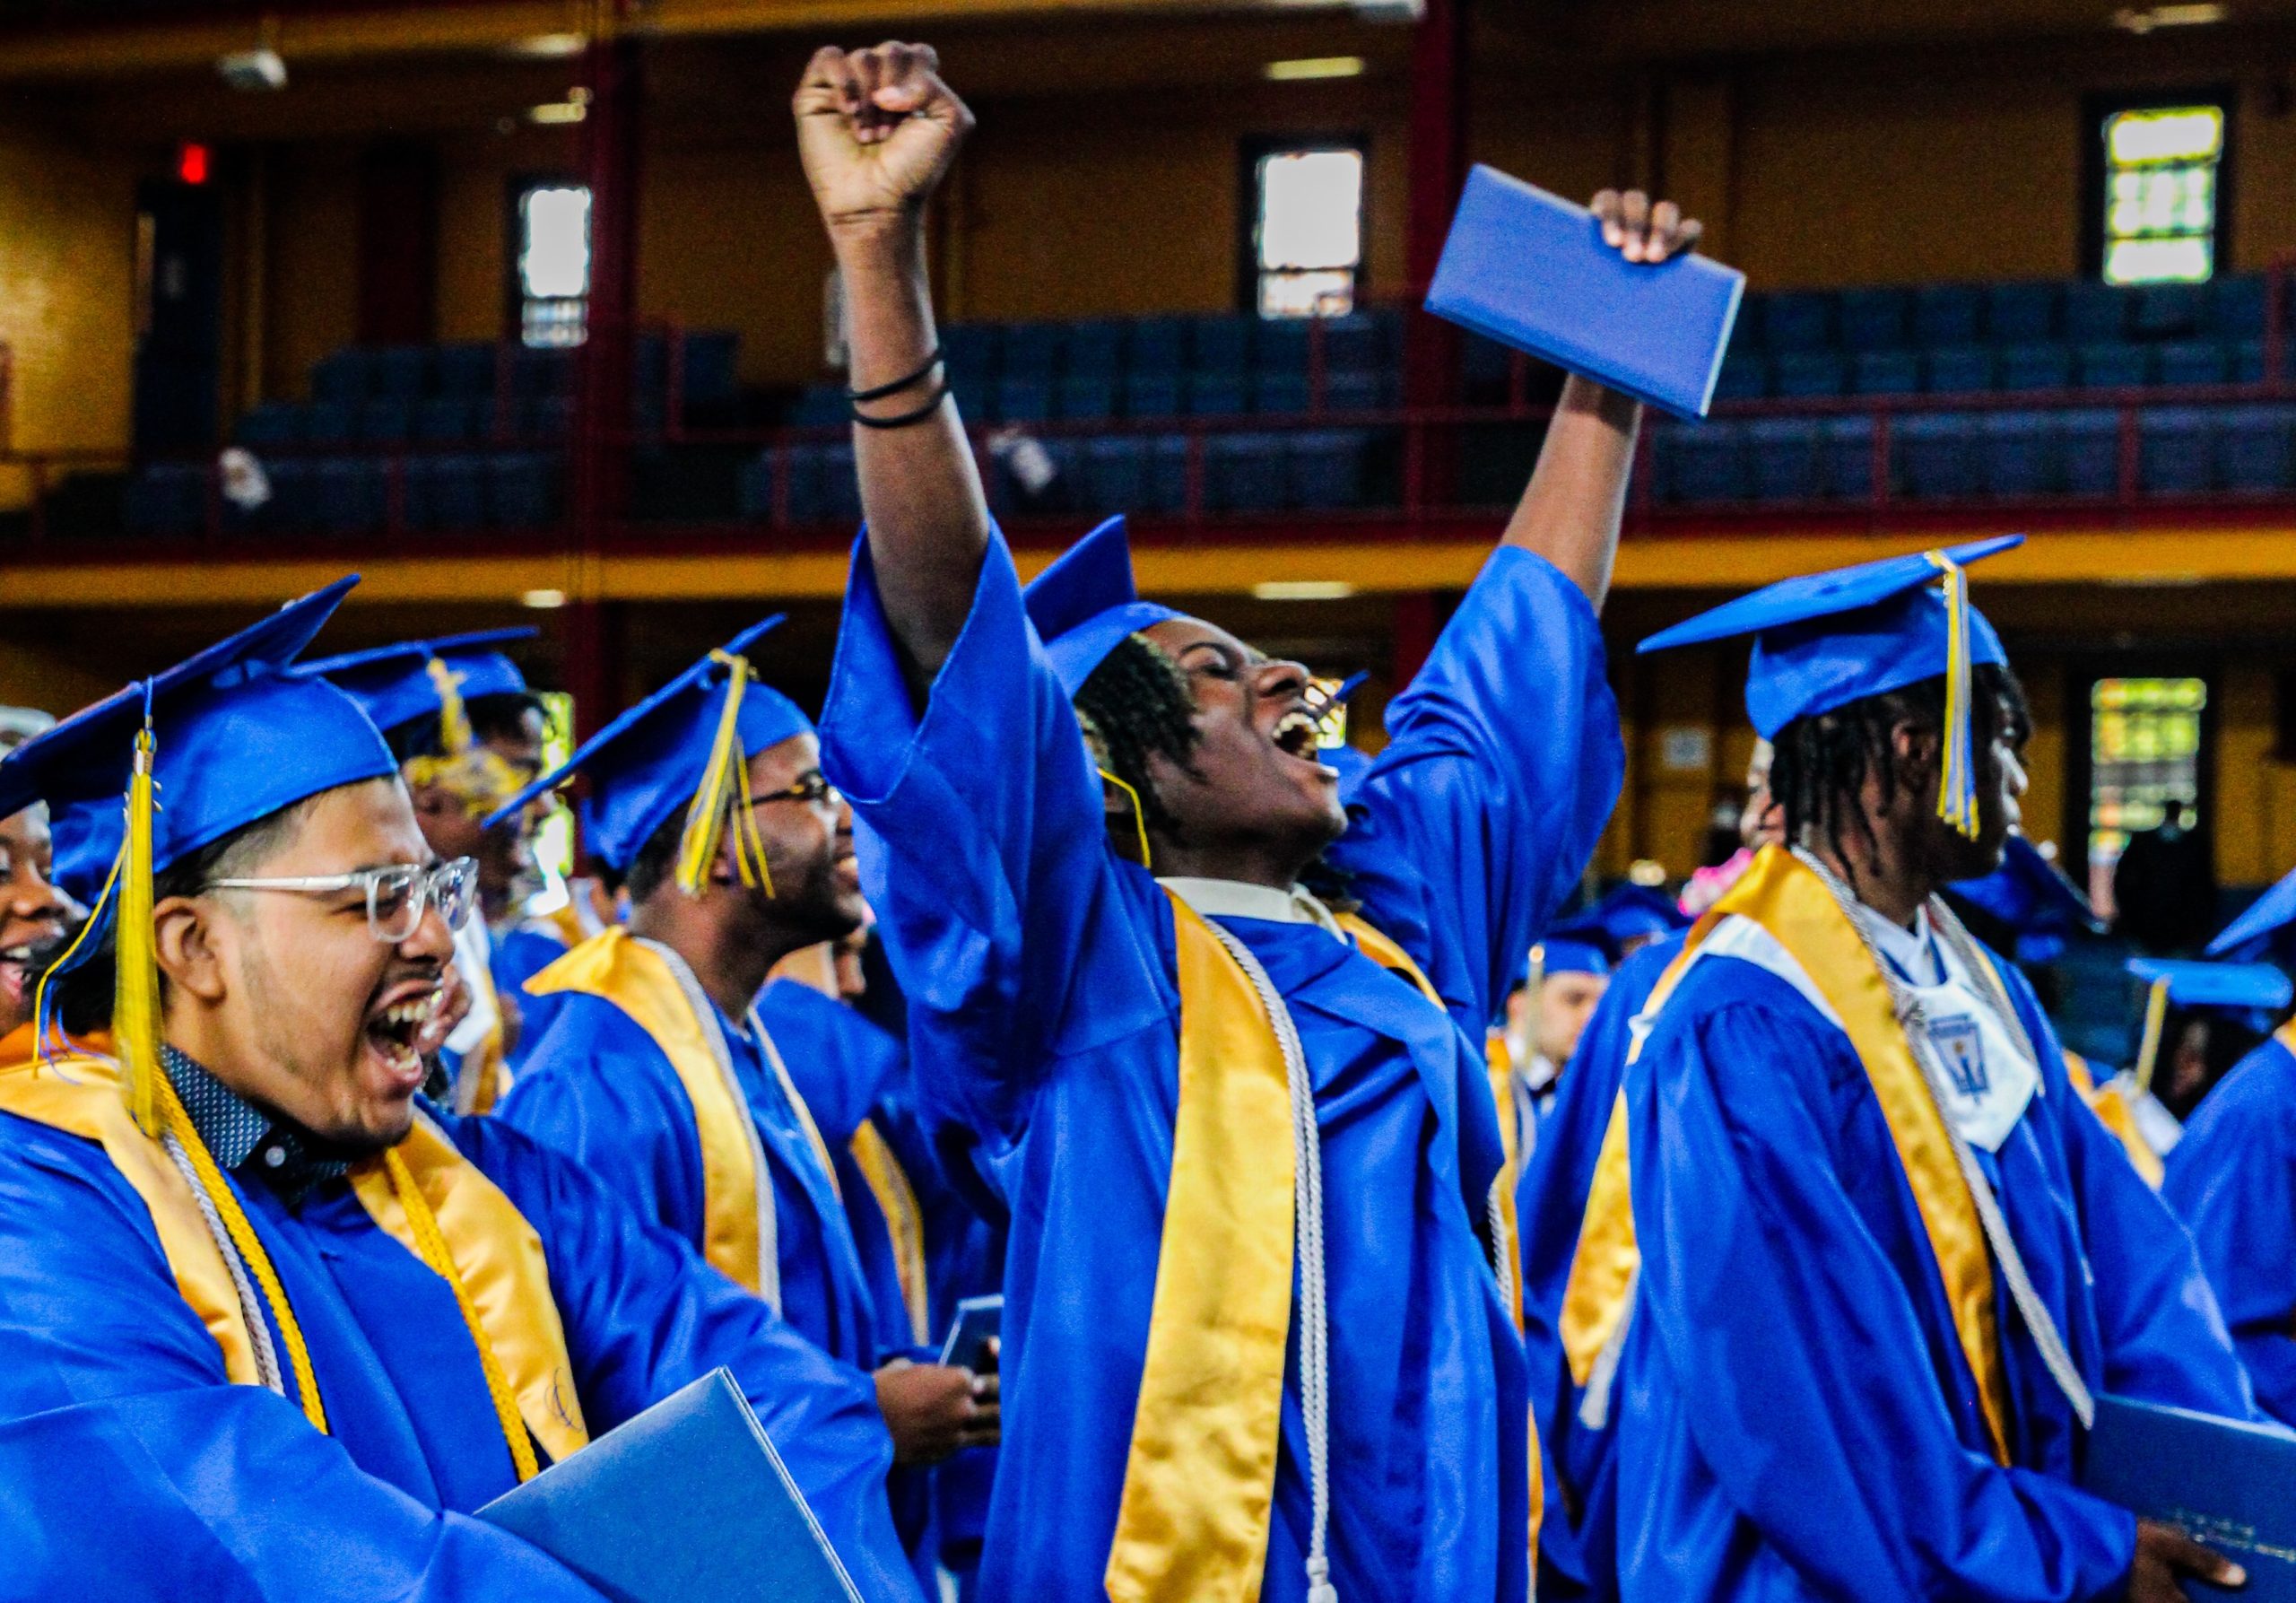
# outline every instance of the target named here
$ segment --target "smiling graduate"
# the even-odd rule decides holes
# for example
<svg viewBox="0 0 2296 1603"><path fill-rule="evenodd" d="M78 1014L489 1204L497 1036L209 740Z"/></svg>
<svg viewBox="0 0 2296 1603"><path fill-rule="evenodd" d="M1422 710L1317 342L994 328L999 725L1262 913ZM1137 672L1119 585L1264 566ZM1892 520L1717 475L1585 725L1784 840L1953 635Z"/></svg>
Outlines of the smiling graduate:
<svg viewBox="0 0 2296 1603"><path fill-rule="evenodd" d="M836 1365L668 1233L649 1227L576 1165L492 1120L457 1118L417 1101L425 1041L456 927L473 913L474 866L436 859L419 830L392 751L357 704L326 681L283 672L354 581L345 579L80 714L0 762L0 815L40 798L51 806L62 882L97 910L60 982L97 989L83 1005L109 1016L116 1058L66 1051L0 1068L0 1563L10 1595L138 1601L199 1598L597 1600L585 1581L471 1512L713 1369L730 1367L842 1557L872 1597L914 1597L883 1497L891 1448L865 1378Z"/></svg>

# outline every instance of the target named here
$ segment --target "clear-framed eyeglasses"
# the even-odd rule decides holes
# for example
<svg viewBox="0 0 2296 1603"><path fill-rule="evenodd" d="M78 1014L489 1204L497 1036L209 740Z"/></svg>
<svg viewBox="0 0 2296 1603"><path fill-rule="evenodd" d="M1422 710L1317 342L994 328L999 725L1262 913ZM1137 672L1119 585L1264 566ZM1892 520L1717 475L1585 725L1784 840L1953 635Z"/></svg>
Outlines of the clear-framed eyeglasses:
<svg viewBox="0 0 2296 1603"><path fill-rule="evenodd" d="M435 907L451 932L466 925L476 900L477 867L474 858L463 857L429 866L393 865L329 876L227 878L208 882L208 889L268 890L325 895L363 889L370 933L379 941L395 945L413 937L427 910Z"/></svg>

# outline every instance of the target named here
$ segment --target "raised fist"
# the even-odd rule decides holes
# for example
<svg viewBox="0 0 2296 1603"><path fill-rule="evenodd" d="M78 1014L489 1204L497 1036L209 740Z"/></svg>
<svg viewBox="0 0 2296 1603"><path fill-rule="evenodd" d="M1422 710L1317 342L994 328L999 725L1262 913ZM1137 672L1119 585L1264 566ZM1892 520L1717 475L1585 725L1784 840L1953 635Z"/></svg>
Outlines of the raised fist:
<svg viewBox="0 0 2296 1603"><path fill-rule="evenodd" d="M937 186L973 122L970 112L937 76L937 54L928 46L891 42L853 53L830 46L816 52L793 100L801 158L823 219L832 232L914 217Z"/></svg>
<svg viewBox="0 0 2296 1603"><path fill-rule="evenodd" d="M1685 217L1677 205L1667 199L1653 204L1640 189L1622 192L1605 188L1596 195L1589 206L1602 224L1605 242L1619 249L1629 262L1658 263L1692 249L1702 232L1702 224L1696 219Z"/></svg>

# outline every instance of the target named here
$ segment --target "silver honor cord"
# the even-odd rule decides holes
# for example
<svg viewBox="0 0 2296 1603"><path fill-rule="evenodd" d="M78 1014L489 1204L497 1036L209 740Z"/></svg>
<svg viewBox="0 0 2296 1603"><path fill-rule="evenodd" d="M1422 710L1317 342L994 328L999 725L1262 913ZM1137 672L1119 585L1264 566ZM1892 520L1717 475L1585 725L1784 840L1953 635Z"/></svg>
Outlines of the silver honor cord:
<svg viewBox="0 0 2296 1603"><path fill-rule="evenodd" d="M263 1302L250 1279L243 1259L213 1200L200 1182L196 1169L180 1137L172 1128L164 1133L163 1144L168 1155L185 1180L230 1277L247 1325L258 1384L284 1397L286 1390Z"/></svg>
<svg viewBox="0 0 2296 1603"><path fill-rule="evenodd" d="M736 1076L718 1011L685 961L665 944L644 937L632 937L660 958L676 980L684 998L699 1022L745 1137L752 1155L758 1241L758 1294L778 1316L782 1307L778 1274L778 1219L771 1174L750 1102Z"/></svg>
<svg viewBox="0 0 2296 1603"><path fill-rule="evenodd" d="M1926 1085L1979 1214L1986 1238L2012 1294L2012 1299L2048 1372L2084 1429L2093 1428L2094 1398L2071 1356L2055 1320L2032 1284L1996 1198L1959 1127L1945 1111L1945 1076L1936 1059L1922 1003L1880 955L1857 915L1849 888L1813 854L1796 847L1794 855L1817 875L1843 912L1889 989L1893 1006ZM1973 975L1985 968L1964 929L1948 910L1938 923ZM1928 906L1935 920L1944 904L1933 896Z"/></svg>
<svg viewBox="0 0 2296 1603"><path fill-rule="evenodd" d="M1310 1494L1310 1527L1305 1568L1309 1583L1306 1603L1337 1603L1337 1591L1330 1581L1327 1541L1329 1513L1328 1453L1328 1316L1323 1243L1319 1134L1313 1102L1313 1087L1294 1021L1259 961L1240 940L1211 919L1204 921L1250 982L1275 1033L1283 1058L1292 1111L1295 1165L1295 1216L1300 1306L1300 1372Z"/></svg>

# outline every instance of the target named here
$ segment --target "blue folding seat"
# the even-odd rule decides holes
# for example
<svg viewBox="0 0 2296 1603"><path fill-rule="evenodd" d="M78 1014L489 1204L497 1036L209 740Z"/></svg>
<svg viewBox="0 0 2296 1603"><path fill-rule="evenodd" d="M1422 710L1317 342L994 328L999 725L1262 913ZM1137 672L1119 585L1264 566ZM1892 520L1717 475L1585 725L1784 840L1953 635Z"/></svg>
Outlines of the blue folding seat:
<svg viewBox="0 0 2296 1603"><path fill-rule="evenodd" d="M528 400L521 410L521 438L554 441L567 439L572 431L576 400L570 396L544 396Z"/></svg>
<svg viewBox="0 0 2296 1603"><path fill-rule="evenodd" d="M481 412L486 403L457 394L430 397L416 404L413 417L413 437L425 444L457 444L474 440L481 432Z"/></svg>
<svg viewBox="0 0 2296 1603"><path fill-rule="evenodd" d="M1325 376L1324 410L1334 412L1358 412L1381 409L1394 405L1396 392L1396 377L1392 370L1340 370L1328 371Z"/></svg>
<svg viewBox="0 0 2296 1603"><path fill-rule="evenodd" d="M1192 322L1189 359L1191 366L1200 371L1241 371L1252 364L1255 327L1260 319L1247 315L1231 314L1200 318Z"/></svg>
<svg viewBox="0 0 2296 1603"><path fill-rule="evenodd" d="M1912 298L1909 292L1900 287L1845 289L1837 293L1837 316L1839 344L1852 352L1871 352L1895 349L1907 344Z"/></svg>
<svg viewBox="0 0 2296 1603"><path fill-rule="evenodd" d="M2191 406L2144 407L2138 414L2140 488L2147 494L2177 495L2204 493L2213 487L2214 475L2215 414L2213 409Z"/></svg>
<svg viewBox="0 0 2296 1603"><path fill-rule="evenodd" d="M1146 506L1147 440L1139 435L1112 435L1090 438L1083 442L1083 499L1085 510L1102 516L1133 510Z"/></svg>
<svg viewBox="0 0 2296 1603"><path fill-rule="evenodd" d="M1091 375L1102 376L1113 380L1124 367L1129 325L1125 320L1114 318L1083 319L1065 325L1061 338L1060 370L1066 376Z"/></svg>
<svg viewBox="0 0 2296 1603"><path fill-rule="evenodd" d="M1118 381L1114 370L1080 371L1071 370L1059 380L1057 390L1058 414L1061 418L1085 421L1102 421L1116 415L1118 397Z"/></svg>
<svg viewBox="0 0 2296 1603"><path fill-rule="evenodd" d="M1126 361L1128 372L1172 373L1185 369L1187 364L1187 320L1172 315L1136 318L1131 324Z"/></svg>
<svg viewBox="0 0 2296 1603"><path fill-rule="evenodd" d="M1205 506L1208 511L1251 513L1279 510L1283 507L1288 479L1287 440L1280 434L1238 433L1211 435L1205 441Z"/></svg>
<svg viewBox="0 0 2296 1603"><path fill-rule="evenodd" d="M2152 353L2143 345L2116 342L2083 345L2076 352L2076 383L2083 388L2119 388L2143 386L2151 380Z"/></svg>
<svg viewBox="0 0 2296 1603"><path fill-rule="evenodd" d="M822 490L822 457L828 447L815 443L793 440L781 447L779 470L786 477L786 512L789 522L800 525L819 523L826 519L827 509ZM766 470L761 516L770 516L774 453L770 450L760 458Z"/></svg>
<svg viewBox="0 0 2296 1603"><path fill-rule="evenodd" d="M1461 369L1463 379L1472 393L1481 394L1505 388L1510 379L1512 353L1505 345L1470 332L1463 339L1461 352Z"/></svg>
<svg viewBox="0 0 2296 1603"><path fill-rule="evenodd" d="M639 331L633 338L631 356L631 384L635 393L657 399L666 395L668 388L668 337L665 331L657 328L646 328Z"/></svg>
<svg viewBox="0 0 2296 1603"><path fill-rule="evenodd" d="M1694 504L1741 501L1746 499L1748 487L1741 424L1728 420L1709 420L1702 423L1668 427L1658 435L1663 457L1671 469L1661 474L1661 485L1674 501Z"/></svg>
<svg viewBox="0 0 2296 1603"><path fill-rule="evenodd" d="M1825 349L1834 343L1834 296L1825 292L1781 292L1771 294L1766 316L1766 346L1774 353Z"/></svg>
<svg viewBox="0 0 2296 1603"><path fill-rule="evenodd" d="M2208 296L2205 284L2174 283L2146 285L2137 292L2131 322L2134 334L2148 339L2182 339L2205 331Z"/></svg>
<svg viewBox="0 0 2296 1603"><path fill-rule="evenodd" d="M2061 321L2064 340L2074 344L2092 344L2119 341L2126 337L2133 297L2129 291L2097 281L2075 281L2063 285Z"/></svg>
<svg viewBox="0 0 2296 1603"><path fill-rule="evenodd" d="M820 459L821 500L824 517L834 525L850 526L857 523L861 516L860 495L854 449L850 441L840 441L822 447Z"/></svg>
<svg viewBox="0 0 2296 1603"><path fill-rule="evenodd" d="M569 395L574 391L575 352L570 349L519 347L513 353L512 393L522 399L552 395Z"/></svg>
<svg viewBox="0 0 2296 1603"><path fill-rule="evenodd" d="M738 392L738 335L733 331L704 330L686 333L683 344L683 402L689 406L723 405L734 400Z"/></svg>
<svg viewBox="0 0 2296 1603"><path fill-rule="evenodd" d="M1007 325L1004 331L1002 373L1005 379L1023 378L1048 382L1057 372L1064 331L1063 325L1048 322L1028 322Z"/></svg>
<svg viewBox="0 0 2296 1603"><path fill-rule="evenodd" d="M761 523L770 521L773 509L773 491L774 453L770 447L742 464L736 475L735 502L737 517L744 522Z"/></svg>
<svg viewBox="0 0 2296 1603"><path fill-rule="evenodd" d="M353 437L353 414L352 404L334 401L317 401L301 409L300 438L304 443L325 446L349 444Z"/></svg>
<svg viewBox="0 0 2296 1603"><path fill-rule="evenodd" d="M1769 392L1769 370L1767 358L1757 349L1741 348L1735 340L1726 353L1718 379L1713 397L1716 402L1763 398Z"/></svg>
<svg viewBox="0 0 2296 1603"><path fill-rule="evenodd" d="M1979 341L1981 314L1985 306L1986 292L1978 285L1950 283L1921 286L1915 292L1913 315L1914 343L1926 349L1971 345Z"/></svg>
<svg viewBox="0 0 2296 1603"><path fill-rule="evenodd" d="M2057 417L2059 480L2066 494L2091 497L2109 496L2117 492L2119 476L2119 414L2112 408L2077 408L2060 413Z"/></svg>
<svg viewBox="0 0 2296 1603"><path fill-rule="evenodd" d="M258 403L239 419L234 430L234 439L240 444L254 448L293 444L302 437L302 406L281 400Z"/></svg>
<svg viewBox="0 0 2296 1603"><path fill-rule="evenodd" d="M2206 330L2224 341L2262 339L2266 326L2267 280L2258 274L2221 276L2212 283Z"/></svg>
<svg viewBox="0 0 2296 1603"><path fill-rule="evenodd" d="M2256 494L2284 492L2296 484L2296 407L2284 404L2233 406L2220 414L2217 435L2217 483L2226 491Z"/></svg>
<svg viewBox="0 0 2296 1603"><path fill-rule="evenodd" d="M1977 494L1980 487L1976 419L1971 414L1915 414L1896 420L1893 430L1899 476L1908 495L1918 500L1959 499Z"/></svg>
<svg viewBox="0 0 2296 1603"><path fill-rule="evenodd" d="M198 533L204 521L205 471L199 464L152 463L144 465L127 482L122 491L122 518L127 532L141 535L182 536Z"/></svg>
<svg viewBox="0 0 2296 1603"><path fill-rule="evenodd" d="M1263 370L1253 377L1251 403L1253 411L1266 414L1295 414L1309 410L1310 396L1309 378L1306 372L1275 372Z"/></svg>
<svg viewBox="0 0 2296 1603"><path fill-rule="evenodd" d="M371 353L371 385L370 396L411 402L425 393L430 377L430 348L420 345L401 345L380 348Z"/></svg>
<svg viewBox="0 0 2296 1603"><path fill-rule="evenodd" d="M1743 431L1749 484L1754 499L1766 501L1798 501L1814 499L1819 492L1818 420L1805 417L1764 417L1746 421Z"/></svg>
<svg viewBox="0 0 2296 1603"><path fill-rule="evenodd" d="M2163 385L2213 385L2226 382L2230 353L2226 346L2213 341L2177 341L2161 345L2156 352L2157 381Z"/></svg>
<svg viewBox="0 0 2296 1603"><path fill-rule="evenodd" d="M1361 430L1318 430L1300 432L1291 437L1289 455L1290 504L1303 510L1341 510L1360 505L1363 499L1363 472L1368 440Z"/></svg>
<svg viewBox="0 0 2296 1603"><path fill-rule="evenodd" d="M1731 349L1761 350L1766 343L1768 294L1764 292L1750 290L1743 293L1730 338Z"/></svg>
<svg viewBox="0 0 2296 1603"><path fill-rule="evenodd" d="M2232 382L2247 384L2260 383L2265 378L2265 348L2263 341L2256 339L2234 341L2226 346L2228 379Z"/></svg>
<svg viewBox="0 0 2296 1603"><path fill-rule="evenodd" d="M2073 362L2071 351L2062 344L2045 344L2007 347L1997 353L1995 374L1995 388L2002 391L2026 392L2063 390L2071 385Z"/></svg>
<svg viewBox="0 0 2296 1603"><path fill-rule="evenodd" d="M406 442L412 437L414 403L403 398L369 399L360 405L355 414L355 433L359 442L375 445L398 445Z"/></svg>
<svg viewBox="0 0 2296 1603"><path fill-rule="evenodd" d="M484 343L457 343L440 345L434 353L432 365L435 394L444 396L478 397L492 394L496 387L497 346Z"/></svg>
<svg viewBox="0 0 2296 1603"><path fill-rule="evenodd" d="M788 417L790 426L809 428L839 426L848 422L851 409L845 388L839 385L816 384L808 386L801 393Z"/></svg>
<svg viewBox="0 0 2296 1603"><path fill-rule="evenodd" d="M1052 414L1052 379L1043 374L1016 373L1009 369L996 388L997 420L1005 423L1038 422L1048 419Z"/></svg>
<svg viewBox="0 0 2296 1603"><path fill-rule="evenodd" d="M1189 442L1185 435L1159 435L1147 441L1147 470L1140 505L1148 511L1161 513L1179 513L1187 508Z"/></svg>
<svg viewBox="0 0 2296 1603"><path fill-rule="evenodd" d="M1803 398L1834 396L1843 393L1847 380L1847 361L1839 353L1829 351L1790 351L1779 353L1773 360L1771 394L1781 398Z"/></svg>
<svg viewBox="0 0 2296 1603"><path fill-rule="evenodd" d="M993 383L999 370L1004 326L996 324L967 323L952 325L940 331L945 370L952 385L978 386Z"/></svg>
<svg viewBox="0 0 2296 1603"><path fill-rule="evenodd" d="M2042 344L2055 336L2060 285L2051 282L2014 281L1993 283L1985 288L1985 330L1987 340L1998 345Z"/></svg>
<svg viewBox="0 0 2296 1603"><path fill-rule="evenodd" d="M1316 319L1304 317L1263 319L1252 342L1252 367L1260 374L1306 374L1309 367L1311 345Z"/></svg>
<svg viewBox="0 0 2296 1603"><path fill-rule="evenodd" d="M370 389L369 353L354 347L339 350L319 359L311 368L310 390L315 400L352 403L364 398Z"/></svg>
<svg viewBox="0 0 2296 1603"><path fill-rule="evenodd" d="M1911 394L1920 390L1921 363L1919 353L1909 350L1861 352L1853 360L1850 385L1853 393L1864 395Z"/></svg>
<svg viewBox="0 0 2296 1603"><path fill-rule="evenodd" d="M1194 415L1227 416L1241 414L1248 410L1248 393L1245 375L1239 370L1198 370L1188 376L1187 411Z"/></svg>
<svg viewBox="0 0 2296 1603"><path fill-rule="evenodd" d="M487 458L487 498L491 521L495 527L511 529L535 529L547 527L555 519L556 457L542 452L520 451L494 454Z"/></svg>
<svg viewBox="0 0 2296 1603"><path fill-rule="evenodd" d="M1874 422L1867 416L1842 416L1822 419L1819 427L1822 492L1836 499L1866 501L1872 495Z"/></svg>
<svg viewBox="0 0 2296 1603"><path fill-rule="evenodd" d="M1926 390L1935 394L1963 394L1982 392L1993 387L1995 354L1990 349L1974 344L1932 349L1926 357Z"/></svg>
<svg viewBox="0 0 2296 1603"><path fill-rule="evenodd" d="M1164 418L1178 415L1181 411L1184 383L1179 371L1168 370L1144 370L1135 368L1126 376L1124 387L1124 409L1126 416L1134 418Z"/></svg>
<svg viewBox="0 0 2296 1603"><path fill-rule="evenodd" d="M2043 411L2013 410L1985 414L1980 423L1982 473L1986 492L1996 498L2024 500L2047 495L2056 488L2056 432L2051 414Z"/></svg>
<svg viewBox="0 0 2296 1603"><path fill-rule="evenodd" d="M404 466L402 515L407 528L419 532L477 528L485 523L483 477L479 458L458 454L408 457Z"/></svg>
<svg viewBox="0 0 2296 1603"><path fill-rule="evenodd" d="M344 536L372 534L380 530L385 519L387 490L382 464L366 458L325 458L317 463L317 526L326 533Z"/></svg>
<svg viewBox="0 0 2296 1603"><path fill-rule="evenodd" d="M1356 371L1377 370L1392 367L1396 358L1396 325L1394 318L1360 312L1323 319L1324 362L1327 370Z"/></svg>
<svg viewBox="0 0 2296 1603"><path fill-rule="evenodd" d="M283 458L265 464L273 495L260 517L272 529L296 532L309 532L318 526L317 464L310 458Z"/></svg>

